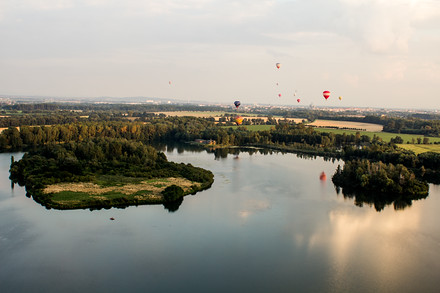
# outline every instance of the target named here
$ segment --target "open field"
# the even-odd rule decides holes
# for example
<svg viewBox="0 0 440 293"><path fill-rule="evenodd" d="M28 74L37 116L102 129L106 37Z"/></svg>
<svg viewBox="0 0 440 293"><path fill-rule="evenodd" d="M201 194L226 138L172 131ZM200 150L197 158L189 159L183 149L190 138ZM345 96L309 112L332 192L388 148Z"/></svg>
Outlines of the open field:
<svg viewBox="0 0 440 293"><path fill-rule="evenodd" d="M320 119L316 120L312 123L308 124L309 126L320 127L331 127L346 128L361 129L367 131L378 132L382 131L383 127L382 125L369 123L356 122L346 121L324 120L318 120Z"/></svg>
<svg viewBox="0 0 440 293"><path fill-rule="evenodd" d="M416 155L421 153L428 152L433 152L440 153L440 145L438 144L398 144L398 146L407 150L413 151Z"/></svg>
<svg viewBox="0 0 440 293"><path fill-rule="evenodd" d="M347 130L343 129L323 128L315 128L316 131L323 132L332 132L336 134L344 134L342 133L351 134L356 134L356 132L358 132L362 135L366 135L372 137L375 135L379 137L384 141L389 142L391 138L396 138L394 137L399 136L403 139L404 143L408 143L406 142L412 143L412 138L416 142L417 142L417 138L421 138L423 140L424 136L420 135L410 134L401 134L385 132L377 132L365 131ZM440 137L429 137L429 142L440 142Z"/></svg>
<svg viewBox="0 0 440 293"><path fill-rule="evenodd" d="M81 203L82 201L97 200L109 200L126 196L130 196L139 201L154 202L160 202L163 200L161 192L167 187L173 184L180 186L185 192L189 191L193 185L200 185L200 183L190 181L183 178L162 178L145 180L138 183L130 183L126 184L109 186L109 184L99 185L91 182L77 183L61 183L47 186L44 190L44 193L52 194L52 201L62 206L67 204L67 206ZM105 178L105 182L110 178ZM134 182L138 180L137 178Z"/></svg>

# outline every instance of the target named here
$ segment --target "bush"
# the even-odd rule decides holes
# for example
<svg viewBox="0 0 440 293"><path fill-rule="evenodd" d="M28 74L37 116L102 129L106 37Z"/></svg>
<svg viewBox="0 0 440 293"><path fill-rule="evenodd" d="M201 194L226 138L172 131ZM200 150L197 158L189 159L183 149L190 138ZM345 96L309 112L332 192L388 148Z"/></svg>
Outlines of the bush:
<svg viewBox="0 0 440 293"><path fill-rule="evenodd" d="M176 185L171 185L163 190L162 193L165 202L173 202L183 197L184 195L184 190L180 187Z"/></svg>

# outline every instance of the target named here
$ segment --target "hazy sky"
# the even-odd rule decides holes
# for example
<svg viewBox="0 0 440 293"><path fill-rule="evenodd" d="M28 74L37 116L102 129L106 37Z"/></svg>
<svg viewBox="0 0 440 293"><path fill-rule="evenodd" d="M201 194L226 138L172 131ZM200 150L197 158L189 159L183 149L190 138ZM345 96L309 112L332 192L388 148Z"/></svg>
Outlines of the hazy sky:
<svg viewBox="0 0 440 293"><path fill-rule="evenodd" d="M440 0L434 0L235 0L0 0L0 95L38 95L76 97L120 97L139 96L227 102L238 99L244 104L261 103L298 105L296 99L301 98L301 105L366 106L440 109L440 99L437 95L440 85ZM330 90L332 95L326 102L322 96L323 90ZM279 70L274 66L277 61L283 64Z"/></svg>

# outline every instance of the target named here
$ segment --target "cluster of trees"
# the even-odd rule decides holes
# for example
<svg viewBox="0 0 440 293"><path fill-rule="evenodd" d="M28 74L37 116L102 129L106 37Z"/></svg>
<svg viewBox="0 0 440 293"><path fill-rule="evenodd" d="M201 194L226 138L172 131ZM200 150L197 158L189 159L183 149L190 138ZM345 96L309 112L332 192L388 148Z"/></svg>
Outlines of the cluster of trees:
<svg viewBox="0 0 440 293"><path fill-rule="evenodd" d="M388 118L386 124L384 124L383 130L387 132L398 133L416 134L429 136L438 137L440 133L440 120L429 120L417 118Z"/></svg>
<svg viewBox="0 0 440 293"><path fill-rule="evenodd" d="M99 138L80 142L71 142L63 144L49 144L42 147L37 150L26 153L20 161L11 161L10 178L14 182L26 186L27 194L33 196L35 200L47 206L51 205L50 196L42 192L43 188L48 185L60 182L79 182L96 181L100 175L114 175L147 179L148 178L182 177L192 181L202 183L200 187L193 185L191 192L208 188L213 182L213 174L209 171L187 164L179 164L167 161L166 156L152 147L136 141L123 139Z"/></svg>
<svg viewBox="0 0 440 293"><path fill-rule="evenodd" d="M361 205L364 203L373 204L377 210L381 210L387 204L393 203L396 209L403 208L411 204L411 200L424 198L428 195L429 187L425 181L418 180L415 174L403 165L399 164L395 165L390 163L386 164L382 162L371 162L368 160L352 160L346 162L342 169L339 165L331 180L338 189L342 187L342 192L345 197L354 197L356 205Z"/></svg>
<svg viewBox="0 0 440 293"><path fill-rule="evenodd" d="M155 119L150 123L122 121L81 122L48 126L21 126L19 129L15 127L11 127L3 131L0 135L0 150L6 150L10 149L15 150L25 147L39 146L49 143L62 143L72 141L82 141L86 139L99 137L120 138L148 142L159 140L169 140L174 139L179 141L184 140L190 140L200 134L199 128L205 129L207 125L212 125L212 123L202 119L190 118L183 118L179 120L175 117L175 122L173 118L165 119Z"/></svg>

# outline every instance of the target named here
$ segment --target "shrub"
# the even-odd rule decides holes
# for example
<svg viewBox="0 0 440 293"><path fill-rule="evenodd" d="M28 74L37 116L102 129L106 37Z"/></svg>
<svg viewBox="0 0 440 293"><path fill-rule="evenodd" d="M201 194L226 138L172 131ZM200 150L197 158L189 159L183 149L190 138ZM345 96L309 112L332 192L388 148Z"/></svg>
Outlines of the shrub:
<svg viewBox="0 0 440 293"><path fill-rule="evenodd" d="M183 197L184 193L184 190L180 187L176 185L172 185L170 186L169 186L162 191L162 193L165 202L173 202Z"/></svg>

